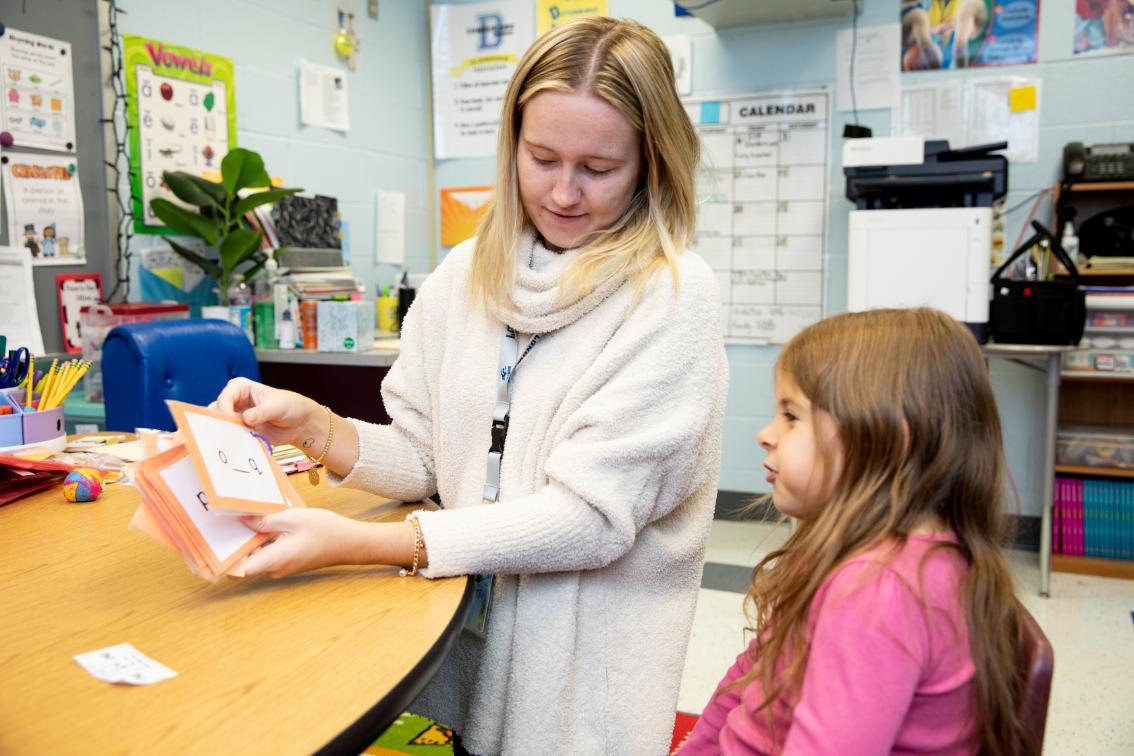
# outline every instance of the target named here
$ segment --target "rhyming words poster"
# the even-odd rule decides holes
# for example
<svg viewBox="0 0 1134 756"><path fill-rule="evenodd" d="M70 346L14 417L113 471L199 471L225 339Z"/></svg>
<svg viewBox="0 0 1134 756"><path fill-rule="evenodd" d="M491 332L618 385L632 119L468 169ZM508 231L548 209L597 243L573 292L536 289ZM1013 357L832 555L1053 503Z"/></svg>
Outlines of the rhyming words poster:
<svg viewBox="0 0 1134 756"><path fill-rule="evenodd" d="M72 153L76 151L71 45L65 42L0 26L0 81L3 85L3 96L0 102L0 132L6 132L10 141L6 146L39 148Z"/></svg>
<svg viewBox="0 0 1134 756"><path fill-rule="evenodd" d="M234 78L231 59L151 39L126 35L123 42L129 109L132 194L134 201L135 231L161 234L165 228L149 207L151 200L157 197L180 203L163 184L162 175L164 171L184 171L219 181L221 160L236 142Z"/></svg>

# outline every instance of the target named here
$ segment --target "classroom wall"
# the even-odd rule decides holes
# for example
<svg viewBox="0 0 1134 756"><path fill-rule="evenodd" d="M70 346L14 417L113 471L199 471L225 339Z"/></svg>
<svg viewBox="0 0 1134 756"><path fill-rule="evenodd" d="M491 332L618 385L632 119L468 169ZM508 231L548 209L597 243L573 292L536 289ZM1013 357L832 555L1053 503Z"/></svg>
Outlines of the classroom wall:
<svg viewBox="0 0 1134 756"><path fill-rule="evenodd" d="M1072 46L1074 3L1063 0L1041 0L1039 63L1032 65L977 69L961 72L923 72L903 74L902 83L924 83L950 77L984 77L1017 74L1042 78L1039 162L1010 166L1008 208L1057 180L1063 145L1070 141L1134 141L1134 101L1122 83L1134 78L1134 55L1073 59ZM835 80L835 41L837 30L850 27L850 17L717 31L697 18L675 18L671 2L664 0L609 0L610 15L636 18L662 35L685 33L692 38L694 96L828 86ZM721 490L756 493L767 489L756 434L771 417L773 402L772 367L779 347L727 346L731 373L724 432ZM1040 514L1043 438L1043 377L1039 372L997 359L991 366L1003 423L1009 467L1020 492L1023 515ZM842 132L849 114L835 113L832 126L826 297L828 313L845 312L848 210L841 164ZM437 187L493 183L492 160L450 160L436 163ZM898 21L899 0L865 0L859 22L862 27ZM890 132L890 110L860 111L860 120L881 137ZM1014 241L1031 203L1008 217L1008 244ZM1043 205L1037 218L1050 218L1050 204Z"/></svg>
<svg viewBox="0 0 1134 756"><path fill-rule="evenodd" d="M89 0L61 0L33 3L5 0L0 6L0 22L11 28L64 40L71 44L76 120L76 150L80 189L83 198L85 259L83 264L33 266L33 283L37 309L45 350L49 353L62 353L65 349L60 318L56 276L60 274L99 273L105 294L115 285L107 215L108 199L104 165L105 155L103 130L97 115L85 119L84 114L100 114L100 69L98 15L96 3ZM22 244L19 231L2 227L0 231L0 244L18 246ZM14 148L47 155L63 154L18 145Z"/></svg>
<svg viewBox="0 0 1134 756"><path fill-rule="evenodd" d="M261 152L271 175L281 177L287 186L304 188L304 195L321 194L337 197L345 229L344 243L353 270L372 296L376 286L395 281L395 270L375 264L375 198L379 189L406 193L406 258L410 271L428 271L429 174L427 116L427 24L424 0L382 0L377 21L368 17L365 1L317 2L310 0L201 0L188 4L174 0L121 0L123 33L146 36L231 58L235 69L237 145ZM355 12L355 29L361 41L356 70L348 73L349 133L299 125L298 68L300 59L347 69L332 49L339 7ZM162 244L160 236L135 236L134 251ZM139 298L136 285L131 298Z"/></svg>
<svg viewBox="0 0 1134 756"><path fill-rule="evenodd" d="M335 28L335 4L298 0L201 0L189 5L168 0L124 0L123 30L228 56L235 63L238 144L261 151L271 172L291 185L338 197L346 225L352 266L371 292L393 274L374 265L374 197L379 188L404 191L407 196L407 256L411 270L426 270L437 232L437 215L431 216L428 143L427 17L425 0L381 0L378 21L367 18L364 1L350 0L362 45L357 68L349 77L351 132L344 134L298 125L298 59L339 66L330 44ZM1043 0L1040 25L1040 61L1036 65L944 73L928 72L902 75L907 83L1018 73L1042 78L1040 161L1010 168L1008 207L1055 181L1064 142L1134 140L1134 101L1119 85L1134 75L1134 56L1072 57L1073 3ZM850 17L716 31L696 18L676 18L670 0L608 0L612 15L634 17L662 34L686 33L692 37L694 96L827 86L835 80L835 34L850 25ZM772 368L777 347L728 346L731 378L725 425L721 489L754 493L765 489L756 435L773 407ZM995 360L991 366L1003 418L1010 469L1021 491L1023 514L1038 515L1042 461L1042 375L1026 368ZM826 296L829 314L845 310L847 211L840 161L845 114L834 114L832 129ZM435 187L490 184L494 181L492 159L437 161ZM864 0L861 25L896 22L899 0ZM888 134L890 113L863 110L860 120L878 135ZM1008 217L1008 243L1015 239L1028 207ZM136 237L134 250L160 243L160 237Z"/></svg>

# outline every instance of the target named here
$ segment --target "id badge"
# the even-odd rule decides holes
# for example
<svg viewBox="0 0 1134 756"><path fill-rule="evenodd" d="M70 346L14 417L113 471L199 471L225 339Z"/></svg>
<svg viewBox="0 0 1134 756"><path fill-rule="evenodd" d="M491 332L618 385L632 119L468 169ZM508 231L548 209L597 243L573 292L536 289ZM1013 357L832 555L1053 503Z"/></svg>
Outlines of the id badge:
<svg viewBox="0 0 1134 756"><path fill-rule="evenodd" d="M474 575L473 594L469 611L465 623L464 628L482 639L485 637L494 586L494 575Z"/></svg>

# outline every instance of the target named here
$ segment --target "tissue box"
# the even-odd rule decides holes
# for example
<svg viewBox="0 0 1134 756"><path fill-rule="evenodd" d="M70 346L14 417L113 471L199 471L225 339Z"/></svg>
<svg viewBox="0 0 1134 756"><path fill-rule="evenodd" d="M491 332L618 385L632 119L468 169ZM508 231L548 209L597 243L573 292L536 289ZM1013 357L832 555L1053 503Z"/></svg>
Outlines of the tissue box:
<svg viewBox="0 0 1134 756"><path fill-rule="evenodd" d="M320 301L317 306L317 350L323 352L356 352L371 351L374 345L375 335L375 302L363 300L359 301Z"/></svg>

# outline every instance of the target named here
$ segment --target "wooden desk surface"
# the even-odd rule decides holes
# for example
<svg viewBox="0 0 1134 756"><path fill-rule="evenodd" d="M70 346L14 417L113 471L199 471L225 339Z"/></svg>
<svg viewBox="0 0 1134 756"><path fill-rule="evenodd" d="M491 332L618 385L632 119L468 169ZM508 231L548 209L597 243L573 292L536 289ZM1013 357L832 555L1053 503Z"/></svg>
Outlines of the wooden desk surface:
<svg viewBox="0 0 1134 756"><path fill-rule="evenodd" d="M332 568L276 581L267 576L210 583L191 573L178 554L126 527L139 501L133 488L117 483L92 504L68 504L59 488L0 507L0 754L128 753L311 753L320 749L357 754L396 717L434 672L460 629L471 591L466 577L432 581L399 577L394 567ZM177 672L177 678L146 686L111 685L93 678L72 659L74 655L125 642ZM304 474L290 477L309 506L323 506L365 520L400 520L409 509L359 492L309 485Z"/></svg>

